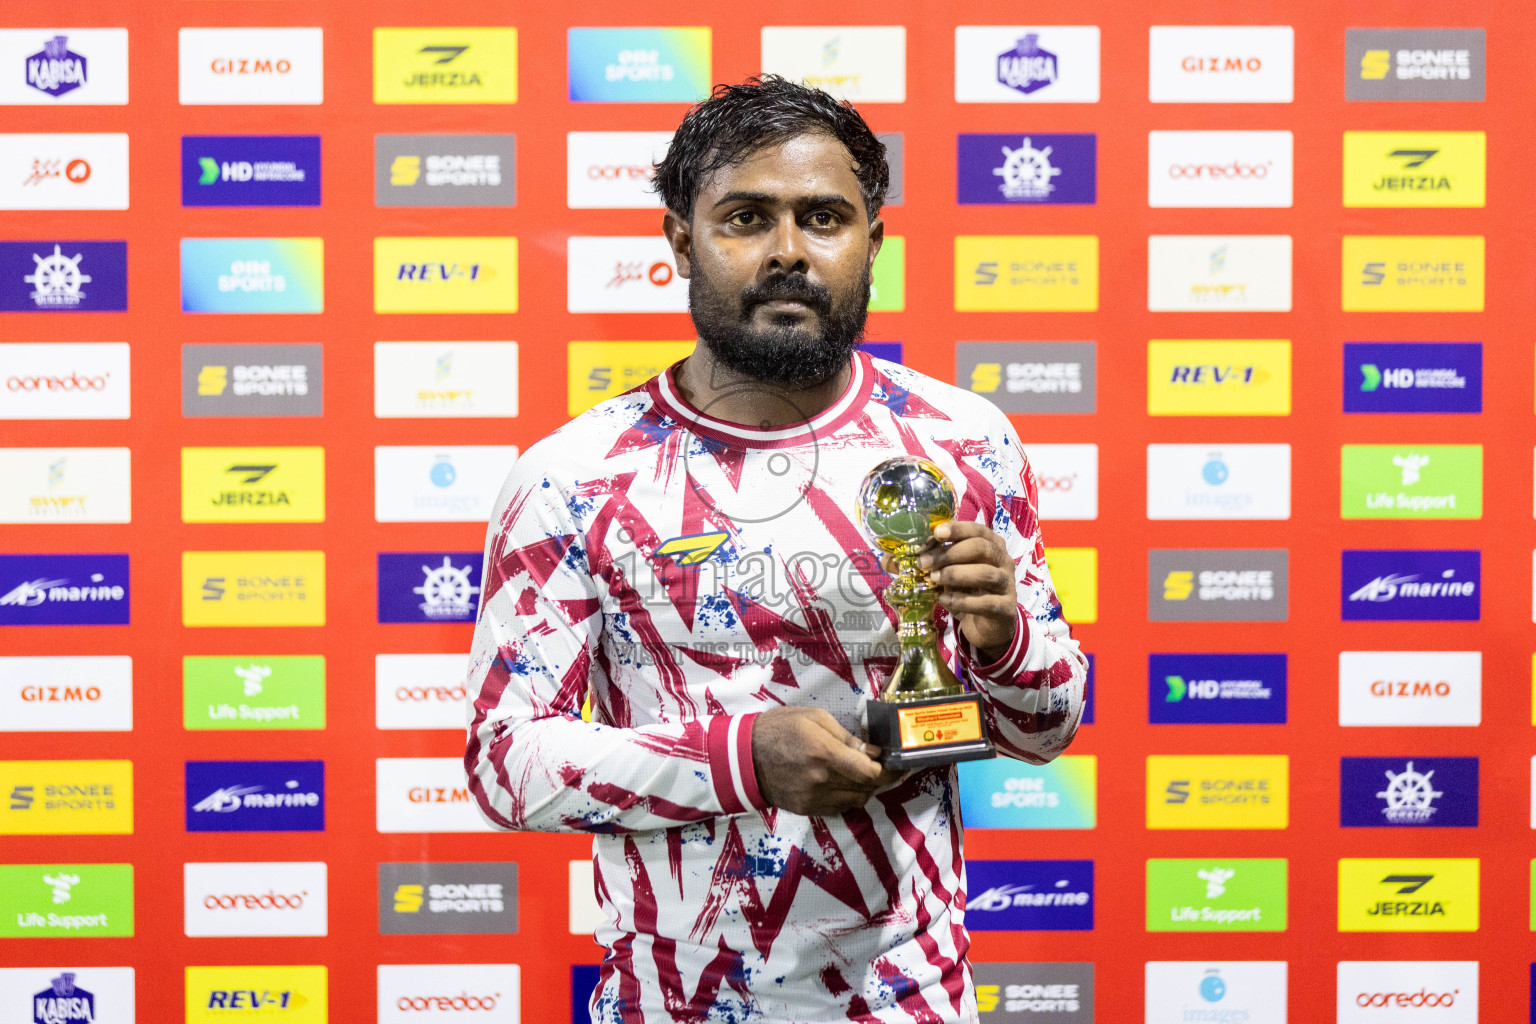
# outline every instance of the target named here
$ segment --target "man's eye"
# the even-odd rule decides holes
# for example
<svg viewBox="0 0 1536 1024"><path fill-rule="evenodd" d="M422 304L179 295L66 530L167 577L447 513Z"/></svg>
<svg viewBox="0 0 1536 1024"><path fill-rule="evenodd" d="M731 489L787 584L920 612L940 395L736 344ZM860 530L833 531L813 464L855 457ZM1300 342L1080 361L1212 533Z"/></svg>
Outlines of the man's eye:
<svg viewBox="0 0 1536 1024"><path fill-rule="evenodd" d="M811 221L817 226L823 227L834 226L838 221L837 216L829 211L817 211L811 215Z"/></svg>
<svg viewBox="0 0 1536 1024"><path fill-rule="evenodd" d="M757 216L754 211L741 211L731 216L731 222L743 226L749 225L755 221Z"/></svg>

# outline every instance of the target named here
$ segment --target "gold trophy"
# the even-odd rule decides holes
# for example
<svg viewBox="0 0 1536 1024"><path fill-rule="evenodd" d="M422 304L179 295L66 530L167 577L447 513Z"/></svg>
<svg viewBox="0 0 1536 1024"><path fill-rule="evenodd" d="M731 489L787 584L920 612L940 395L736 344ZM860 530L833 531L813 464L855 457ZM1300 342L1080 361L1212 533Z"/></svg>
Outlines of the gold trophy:
<svg viewBox="0 0 1536 1024"><path fill-rule="evenodd" d="M876 547L894 557L896 572L883 597L898 613L899 662L878 698L867 705L868 739L882 748L885 767L904 770L996 756L986 728L979 695L968 691L940 656L933 614L939 591L916 561L937 526L954 518L957 504L954 489L937 465L916 456L898 456L880 463L863 479L858 498L859 522Z"/></svg>

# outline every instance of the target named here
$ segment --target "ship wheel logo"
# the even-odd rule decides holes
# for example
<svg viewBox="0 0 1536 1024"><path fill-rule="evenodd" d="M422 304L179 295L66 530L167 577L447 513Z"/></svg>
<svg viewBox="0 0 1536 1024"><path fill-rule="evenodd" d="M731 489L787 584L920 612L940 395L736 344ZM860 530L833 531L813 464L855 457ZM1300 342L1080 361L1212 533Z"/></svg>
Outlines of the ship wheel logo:
<svg viewBox="0 0 1536 1024"><path fill-rule="evenodd" d="M1434 812L1433 801L1442 796L1443 792L1434 789L1432 783L1433 769L1424 773L1416 772L1412 761L1408 761L1403 772L1394 774L1390 769L1384 773L1388 780L1388 787L1375 795L1387 803L1382 812L1391 823L1423 823L1428 821Z"/></svg>
<svg viewBox="0 0 1536 1024"><path fill-rule="evenodd" d="M445 555L441 566L435 568L427 565L420 566L424 576L423 585L413 588L413 592L424 598L419 607L429 619L461 619L471 614L473 610L471 600L481 589L470 583L471 566L455 569L450 556Z"/></svg>
<svg viewBox="0 0 1536 1024"><path fill-rule="evenodd" d="M80 290L82 284L91 282L91 276L81 273L79 266L83 254L77 254L71 258L63 255L60 246L56 244L52 254L47 256L32 254L36 267L35 273L23 277L23 281L35 287L30 296L38 306L77 306L85 296Z"/></svg>
<svg viewBox="0 0 1536 1024"><path fill-rule="evenodd" d="M999 187L1007 199L1039 200L1047 198L1055 189L1052 179L1062 173L1061 168L1054 167L1049 159L1054 147L1046 146L1041 149L1033 148L1030 137L1024 137L1022 146L1017 149L1002 148L1004 163L991 172L1003 179Z"/></svg>

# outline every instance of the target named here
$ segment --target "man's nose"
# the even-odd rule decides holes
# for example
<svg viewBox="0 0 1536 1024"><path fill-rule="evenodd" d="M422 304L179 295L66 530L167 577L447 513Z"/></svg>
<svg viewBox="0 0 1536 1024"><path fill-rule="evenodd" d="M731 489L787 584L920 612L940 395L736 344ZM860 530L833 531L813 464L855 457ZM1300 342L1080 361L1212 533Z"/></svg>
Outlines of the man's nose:
<svg viewBox="0 0 1536 1024"><path fill-rule="evenodd" d="M785 273L807 273L809 269L804 233L796 217L790 212L776 220L770 239L771 243L765 257L765 269L770 272Z"/></svg>

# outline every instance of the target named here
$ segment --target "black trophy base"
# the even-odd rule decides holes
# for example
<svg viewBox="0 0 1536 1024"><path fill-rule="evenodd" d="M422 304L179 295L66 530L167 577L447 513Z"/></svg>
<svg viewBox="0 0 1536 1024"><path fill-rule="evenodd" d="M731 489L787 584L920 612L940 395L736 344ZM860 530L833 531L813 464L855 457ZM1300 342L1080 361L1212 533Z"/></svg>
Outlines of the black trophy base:
<svg viewBox="0 0 1536 1024"><path fill-rule="evenodd" d="M868 704L867 728L869 741L883 748L882 764L891 770L907 770L994 757L996 752L987 732L979 695L967 693L895 703L872 701Z"/></svg>

